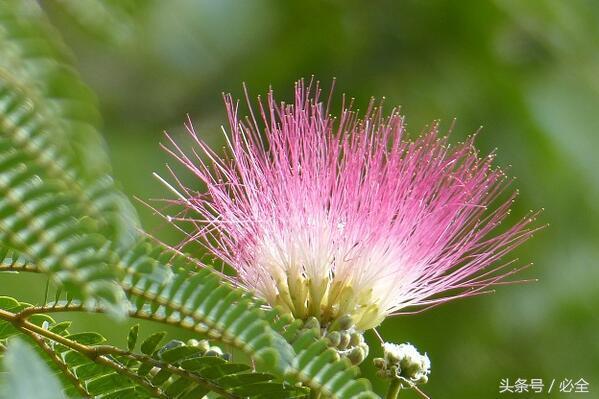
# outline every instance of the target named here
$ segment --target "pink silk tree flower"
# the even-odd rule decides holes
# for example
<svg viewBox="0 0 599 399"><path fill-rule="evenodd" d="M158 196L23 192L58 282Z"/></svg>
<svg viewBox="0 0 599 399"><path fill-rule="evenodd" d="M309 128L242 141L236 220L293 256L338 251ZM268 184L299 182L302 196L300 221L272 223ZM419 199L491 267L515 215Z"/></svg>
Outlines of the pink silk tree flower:
<svg viewBox="0 0 599 399"><path fill-rule="evenodd" d="M166 149L206 186L205 192L197 192L183 185L174 175L181 189L173 189L188 212L178 219L192 224L193 229L185 243L198 240L215 256L236 270L234 282L298 318L316 317L323 327L349 315L356 329L361 331L375 327L387 316L419 310L457 298L480 294L522 268L506 270L514 261L497 264L504 255L529 238L536 229L529 227L536 213L530 213L514 224L500 229L499 225L507 216L516 193L505 193L510 181L501 170L492 166L493 155L481 157L473 145L474 137L453 147L445 137L439 137L436 123L428 132L413 140L406 137L403 117L394 109L388 117L372 100L363 117L343 106L339 119L329 116L328 106L319 102L320 88L296 82L294 104L277 103L271 90L265 102L258 100L259 119L250 108L250 117L239 118L237 103L227 94L225 100L230 126L226 133L226 155L218 155L196 134L190 122L187 129L200 151L185 151L167 134L171 145Z"/></svg>

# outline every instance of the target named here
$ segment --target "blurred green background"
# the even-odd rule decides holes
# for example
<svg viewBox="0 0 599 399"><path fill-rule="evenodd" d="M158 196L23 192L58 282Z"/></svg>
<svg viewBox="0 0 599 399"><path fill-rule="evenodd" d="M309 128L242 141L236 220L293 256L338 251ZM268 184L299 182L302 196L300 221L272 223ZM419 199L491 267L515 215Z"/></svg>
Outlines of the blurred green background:
<svg viewBox="0 0 599 399"><path fill-rule="evenodd" d="M451 139L456 141L484 126L477 143L485 153L497 147L499 165L510 166L521 194L513 213L520 215L530 209L546 208L539 222L551 225L516 252L522 263L536 263L520 277L540 279L537 283L501 287L496 294L454 302L418 315L388 319L380 329L386 340L413 343L432 358L431 381L422 388L431 398L572 397L599 398L599 154L599 2L595 0L395 1L324 1L230 0L112 1L113 8L89 8L86 1L63 7L50 0L41 3L75 55L79 73L97 95L103 121L102 130L108 144L116 176L127 194L145 199L170 197L151 172L164 173L169 158L159 147L164 129L184 139L182 126L188 112L202 136L216 147L222 144L219 126L226 121L220 92L242 96L241 82L246 82L252 95L264 94L271 84L280 99L290 100L294 80L314 75L326 86L337 77L336 94L347 93L363 106L371 96L386 97L387 106L401 105L411 134L417 134L434 119L441 119L443 129L448 129L454 116L458 120ZM590 394L499 394L499 381L505 378L542 378L548 386L554 380L583 378L590 383ZM39 302L43 299L44 281L35 276L11 276L2 283L2 292ZM97 329L119 342L124 342L127 325L94 315L78 317L75 330ZM135 203L146 229L174 245L178 238L171 228L140 202ZM363 372L372 377L371 356L381 353L372 338L372 350ZM374 378L376 389L381 393L385 386ZM414 392L405 392L404 398L416 398Z"/></svg>

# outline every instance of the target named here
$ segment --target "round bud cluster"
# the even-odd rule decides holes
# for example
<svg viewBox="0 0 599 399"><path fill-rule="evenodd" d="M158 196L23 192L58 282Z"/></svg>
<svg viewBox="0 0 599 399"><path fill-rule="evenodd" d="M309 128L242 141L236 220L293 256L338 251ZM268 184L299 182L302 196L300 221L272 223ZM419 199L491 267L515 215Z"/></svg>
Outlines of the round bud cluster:
<svg viewBox="0 0 599 399"><path fill-rule="evenodd" d="M374 365L378 370L377 374L382 377L392 379L398 379L402 381L402 387L408 387L414 384L423 384L427 382L431 364L427 354L421 355L413 345L406 343L398 345L391 343L383 343L384 358L374 358Z"/></svg>
<svg viewBox="0 0 599 399"><path fill-rule="evenodd" d="M192 351L191 357L213 356L221 358L225 360L231 360L231 354L222 352L222 349L216 346L211 346L208 340L202 340L190 339L186 342L178 340L172 340L168 342L151 356L161 361L164 353L170 350L181 347L192 347L198 350ZM155 377L163 368L154 365L148 372L150 376ZM169 384L174 383L176 379L175 376L170 376L165 384Z"/></svg>
<svg viewBox="0 0 599 399"><path fill-rule="evenodd" d="M328 341L330 347L335 349L340 356L348 359L352 364L357 365L363 362L369 354L369 348L363 337L363 333L356 330L355 326L351 317L347 315L337 319L328 326L322 327L319 322L315 317L310 317L304 322L303 329L309 329L313 330Z"/></svg>
<svg viewBox="0 0 599 399"><path fill-rule="evenodd" d="M199 349L202 356L210 356L223 358L225 360L231 360L231 354L223 352L221 348L217 346L211 346L208 340L204 339L204 340L189 339L187 342L187 346L195 347Z"/></svg>
<svg viewBox="0 0 599 399"><path fill-rule="evenodd" d="M156 352L157 359L161 359L163 353L167 351L175 348L184 346L193 347L198 349L197 353L193 356L211 356L223 358L225 360L230 360L230 354L222 352L222 349L216 346L211 346L208 340L203 340L189 339L186 343L182 341L178 340L172 340L167 343Z"/></svg>

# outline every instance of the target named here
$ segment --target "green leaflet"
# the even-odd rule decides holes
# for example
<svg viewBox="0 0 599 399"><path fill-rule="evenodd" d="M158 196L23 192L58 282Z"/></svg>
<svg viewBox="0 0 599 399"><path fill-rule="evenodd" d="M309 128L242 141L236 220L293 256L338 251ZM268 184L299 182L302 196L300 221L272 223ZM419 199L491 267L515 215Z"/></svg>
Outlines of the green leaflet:
<svg viewBox="0 0 599 399"><path fill-rule="evenodd" d="M160 342L165 337L166 333L164 332L158 332L153 334L145 340L144 341L141 345L141 352L147 355L151 355L155 352L156 348Z"/></svg>
<svg viewBox="0 0 599 399"><path fill-rule="evenodd" d="M13 313L16 313L33 305L21 302L20 302L14 298L6 296L0 296L0 309L9 311ZM0 319L0 340L4 340L15 335L19 335L19 331L10 323L4 320ZM36 325L41 326L46 322L54 323L54 320L49 316L45 314L35 314L28 320Z"/></svg>
<svg viewBox="0 0 599 399"><path fill-rule="evenodd" d="M3 368L7 371L6 382L0 389L0 398L13 399L28 399L32 398L45 399L58 399L63 397L60 383L50 370L33 350L21 340L15 339L10 342L4 358Z"/></svg>
<svg viewBox="0 0 599 399"><path fill-rule="evenodd" d="M139 329L139 324L137 324L130 328L127 338L127 348L130 352L131 351L135 348L138 337Z"/></svg>

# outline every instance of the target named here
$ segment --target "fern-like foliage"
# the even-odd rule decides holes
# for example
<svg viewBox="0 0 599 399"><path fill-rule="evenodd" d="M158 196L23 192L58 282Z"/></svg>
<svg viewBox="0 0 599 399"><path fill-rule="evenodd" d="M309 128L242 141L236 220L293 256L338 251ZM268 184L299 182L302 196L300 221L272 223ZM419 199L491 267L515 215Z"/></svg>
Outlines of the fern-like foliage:
<svg viewBox="0 0 599 399"><path fill-rule="evenodd" d="M359 370L346 359L342 357L315 331L303 328L303 321L282 317L277 310L264 311L261 307L262 303L243 290L231 287L208 268L198 270L196 265L181 254L177 254L166 248L159 253L154 246L146 245L133 256L127 263L142 264L144 256L161 263L167 261L174 273L173 279L148 279L147 275L130 268L127 276L123 281L123 286L133 306L132 314L139 317L162 321L205 334L220 341L237 347L258 361L259 365L288 380L301 383L329 396L341 398L366 397L373 395L368 380L355 380ZM154 271L161 267L154 265Z"/></svg>
<svg viewBox="0 0 599 399"><path fill-rule="evenodd" d="M194 263L182 255L149 242L143 242L136 246L121 258L122 263L129 265L121 284L129 299L128 312L130 317L150 320L177 326L238 348L255 360L258 369L275 375L279 380L308 387L327 396L339 398L373 397L368 380L355 380L359 370L345 359L312 329L305 329L302 321L282 316L275 310L264 311L261 307L261 303L243 290L231 287L216 274L208 268L198 270ZM69 301L53 302L41 307L32 307L23 311L21 316L77 311L104 312L101 302L97 306L83 305L78 299ZM6 268L15 271L36 271L29 265L22 262ZM161 270L162 274L157 278L156 273Z"/></svg>
<svg viewBox="0 0 599 399"><path fill-rule="evenodd" d="M127 398L195 398L213 392L227 398L262 397L267 394L279 397L305 397L307 390L276 381L278 377L265 373L253 373L248 365L229 362L218 348L211 348L206 341L191 341L187 343L175 340L162 344L165 333L155 333L139 344L139 351L135 351L138 327L134 327L128 338L128 349L121 349L107 344L104 337L94 332L72 334L68 332L69 322L56 323L51 317L38 313L27 316L33 307L9 297L0 297L3 320L0 324L0 343L18 334L35 344L38 350L66 387L65 394L70 397Z"/></svg>
<svg viewBox="0 0 599 399"><path fill-rule="evenodd" d="M0 358L11 340L19 337L33 346L58 377L68 397L129 398L199 398L209 393L227 398L303 397L307 395L340 398L375 398L368 381L357 379L358 369L315 330L300 320L294 320L265 305L246 291L233 287L224 276L176 251L152 240L143 234L132 205L114 183L102 140L97 128L98 114L93 95L81 81L71 65L71 55L37 3L32 0L7 0L0 9L0 278L6 273L36 273L48 275L59 288L55 300L35 306L12 297L0 297ZM154 334L139 344L137 327L129 332L127 349L112 345L96 332L69 333L70 322L56 323L50 313L104 312L176 326L211 340L207 348L204 341L171 341L162 344L163 334ZM251 364L234 363L219 350L210 348L214 343L230 345L250 357ZM67 12L80 13L78 2L62 2ZM111 6L89 1L99 7Z"/></svg>
<svg viewBox="0 0 599 399"><path fill-rule="evenodd" d="M118 274L118 270L110 267L110 249L130 245L136 236L137 219L131 205L115 187L109 174L110 168L102 149L92 143L102 142L94 126L97 115L91 95L68 64L69 55L35 1L6 1L0 11L0 44L2 51L0 66L0 181L0 242L25 257L84 298L101 297L113 304L117 302L119 291L112 281Z"/></svg>

